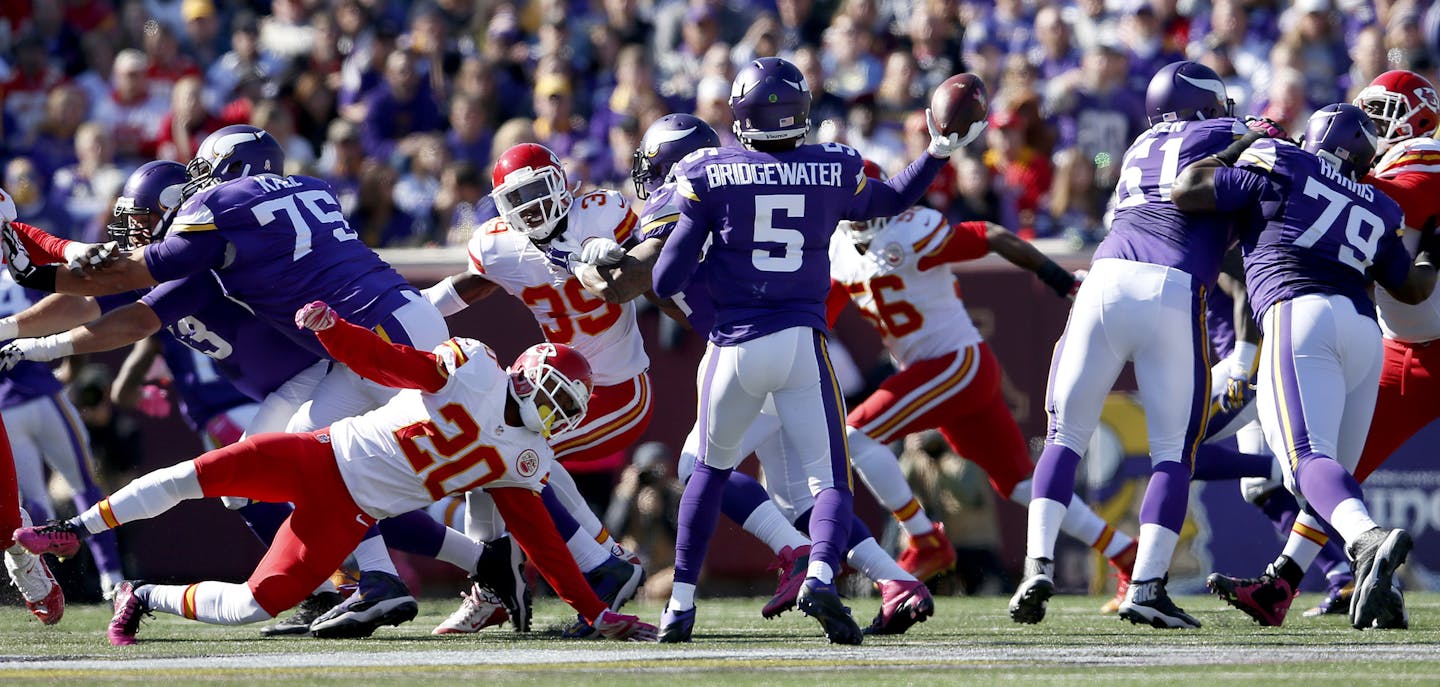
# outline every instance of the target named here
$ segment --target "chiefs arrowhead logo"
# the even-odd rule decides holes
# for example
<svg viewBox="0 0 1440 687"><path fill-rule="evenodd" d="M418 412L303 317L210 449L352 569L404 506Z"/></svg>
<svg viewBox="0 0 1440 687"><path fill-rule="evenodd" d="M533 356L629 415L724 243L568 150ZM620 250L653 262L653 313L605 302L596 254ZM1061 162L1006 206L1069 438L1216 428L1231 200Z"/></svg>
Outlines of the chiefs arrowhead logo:
<svg viewBox="0 0 1440 687"><path fill-rule="evenodd" d="M532 449L526 449L518 457L516 463L516 473L525 478L533 477L538 472L540 460L537 452Z"/></svg>

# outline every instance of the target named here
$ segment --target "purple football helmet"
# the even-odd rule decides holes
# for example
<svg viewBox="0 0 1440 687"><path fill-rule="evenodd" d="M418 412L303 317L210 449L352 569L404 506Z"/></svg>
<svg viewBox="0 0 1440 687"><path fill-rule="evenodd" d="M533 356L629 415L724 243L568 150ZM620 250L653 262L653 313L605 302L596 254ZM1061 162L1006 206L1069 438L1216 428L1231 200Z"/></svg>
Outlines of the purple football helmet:
<svg viewBox="0 0 1440 687"><path fill-rule="evenodd" d="M1308 121L1301 148L1317 155L1343 173L1357 179L1365 175L1372 165L1379 141L1379 132L1370 117L1362 109L1347 103L1338 103L1324 107L1312 114Z"/></svg>
<svg viewBox="0 0 1440 687"><path fill-rule="evenodd" d="M123 249L136 248L150 243L159 238L156 232L161 226L160 218L180 203L184 186L187 180L185 166L177 162L163 160L146 163L131 173L115 203L113 212L115 220L107 226L108 235Z"/></svg>
<svg viewBox="0 0 1440 687"><path fill-rule="evenodd" d="M648 128L633 155L631 175L638 199L646 199L663 183L673 165L689 154L702 148L720 146L719 136L710 125L700 118L687 114L669 114L660 118Z"/></svg>
<svg viewBox="0 0 1440 687"><path fill-rule="evenodd" d="M1210 119L1233 116L1233 101L1228 98L1223 81L1215 71L1199 63L1190 61L1179 61L1167 65L1159 70L1149 83L1146 94L1146 110L1151 126L1163 122Z"/></svg>
<svg viewBox="0 0 1440 687"><path fill-rule="evenodd" d="M811 97L807 83L802 73L794 64L776 57L765 57L753 61L739 72L733 83L729 104L733 114L735 135L743 142L792 139L802 137L808 132Z"/></svg>
<svg viewBox="0 0 1440 687"><path fill-rule="evenodd" d="M201 143L195 156L186 167L188 183L185 190L187 196L194 192L218 183L246 176L268 173L279 174L283 172L285 153L279 141L265 130L249 125L232 125L221 128L210 135Z"/></svg>

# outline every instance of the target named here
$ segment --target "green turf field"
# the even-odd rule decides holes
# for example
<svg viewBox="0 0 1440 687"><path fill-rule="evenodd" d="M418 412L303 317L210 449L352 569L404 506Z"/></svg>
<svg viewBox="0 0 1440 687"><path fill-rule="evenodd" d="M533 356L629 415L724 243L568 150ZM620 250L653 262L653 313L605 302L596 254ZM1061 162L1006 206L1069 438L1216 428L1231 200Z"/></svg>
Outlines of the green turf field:
<svg viewBox="0 0 1440 687"><path fill-rule="evenodd" d="M43 628L17 607L0 609L0 684L69 684L235 682L266 680L320 684L441 684L458 679L531 684L602 685L857 685L1042 684L1047 685L1284 684L1302 687L1440 683L1440 594L1409 595L1412 630L1356 632L1339 616L1307 620L1297 614L1316 598L1302 596L1286 628L1261 628L1212 597L1185 597L1179 602L1206 626L1198 631L1160 631L1097 615L1099 598L1057 597L1044 624L1018 627L1009 621L1003 598L939 599L936 617L900 637L869 638L863 647L828 646L814 622L795 611L768 623L759 617L760 600L703 600L694 645L668 646L558 640L558 628L570 618L561 602L549 598L536 605L535 634L521 638L500 627L472 636L432 637L428 631L456 606L448 600L424 600L418 620L398 628L384 628L369 640L262 639L253 627L223 629L161 615L142 626L138 647L110 647L103 636L110 609L97 606L70 606L60 626ZM853 600L857 615L868 621L879 600ZM626 608L654 622L660 606L633 604Z"/></svg>

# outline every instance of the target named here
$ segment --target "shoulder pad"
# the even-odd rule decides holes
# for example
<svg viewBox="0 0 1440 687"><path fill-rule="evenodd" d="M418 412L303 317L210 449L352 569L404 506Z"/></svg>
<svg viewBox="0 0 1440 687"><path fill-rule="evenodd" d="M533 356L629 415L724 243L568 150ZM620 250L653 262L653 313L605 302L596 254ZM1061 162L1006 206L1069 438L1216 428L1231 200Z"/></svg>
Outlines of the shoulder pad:
<svg viewBox="0 0 1440 687"><path fill-rule="evenodd" d="M629 237L635 226L637 219L626 198L618 192L607 190L599 190L587 194L578 198L570 211L570 226L577 230L578 237L613 237L618 243L624 243Z"/></svg>
<svg viewBox="0 0 1440 687"><path fill-rule="evenodd" d="M476 340L468 338L456 337L443 342L432 351L437 358L437 364L445 374L452 375L463 366L475 360L483 361L488 359L491 364L498 366L498 361L493 351L486 345Z"/></svg>
<svg viewBox="0 0 1440 687"><path fill-rule="evenodd" d="M1400 141L1389 148L1376 166L1374 172L1375 176L1383 178L1408 173L1433 173L1440 172L1440 141L1426 137L1421 137Z"/></svg>
<svg viewBox="0 0 1440 687"><path fill-rule="evenodd" d="M885 240L899 242L915 254L925 254L948 235L950 227L944 215L930 208L915 207L893 218L882 233L876 237L877 241Z"/></svg>

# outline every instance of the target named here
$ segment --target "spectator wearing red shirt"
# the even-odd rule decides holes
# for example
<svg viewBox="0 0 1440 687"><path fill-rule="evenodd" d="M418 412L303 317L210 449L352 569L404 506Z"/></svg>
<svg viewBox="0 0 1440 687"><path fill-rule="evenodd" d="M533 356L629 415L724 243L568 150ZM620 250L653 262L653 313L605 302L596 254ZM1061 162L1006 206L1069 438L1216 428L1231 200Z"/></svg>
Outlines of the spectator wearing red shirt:
<svg viewBox="0 0 1440 687"><path fill-rule="evenodd" d="M9 78L0 85L0 100L3 104L6 112L14 118L23 139L33 131L42 118L48 92L65 80L63 73L49 62L43 43L32 33L21 37L15 44L15 62Z"/></svg>
<svg viewBox="0 0 1440 687"><path fill-rule="evenodd" d="M201 78L190 75L177 81L171 93L171 109L162 122L159 133L153 145L153 156L157 159L163 159L186 163L193 158L199 145L210 133L232 122L226 122L209 112L204 103Z"/></svg>
<svg viewBox="0 0 1440 687"><path fill-rule="evenodd" d="M149 87L147 75L149 61L143 52L131 49L122 51L116 56L112 70L110 97L94 105L92 119L106 130L114 143L116 155L120 159L138 162L144 154L144 147L158 137L160 125L169 109L168 102L154 98Z"/></svg>
<svg viewBox="0 0 1440 687"><path fill-rule="evenodd" d="M149 58L147 73L148 83L152 95L161 102L170 102L171 90L180 79L189 76L200 76L201 72L194 60L180 52L179 42L172 30L164 24L152 21L145 23L144 51Z"/></svg>
<svg viewBox="0 0 1440 687"><path fill-rule="evenodd" d="M1012 105L992 111L988 133L989 149L985 156L985 164L992 172L1001 200L1001 225L1016 227L1016 233L1027 240L1037 238L1043 199L1049 190L1053 179L1053 168L1048 154L1032 146L1028 138L1029 124L1018 107Z"/></svg>

